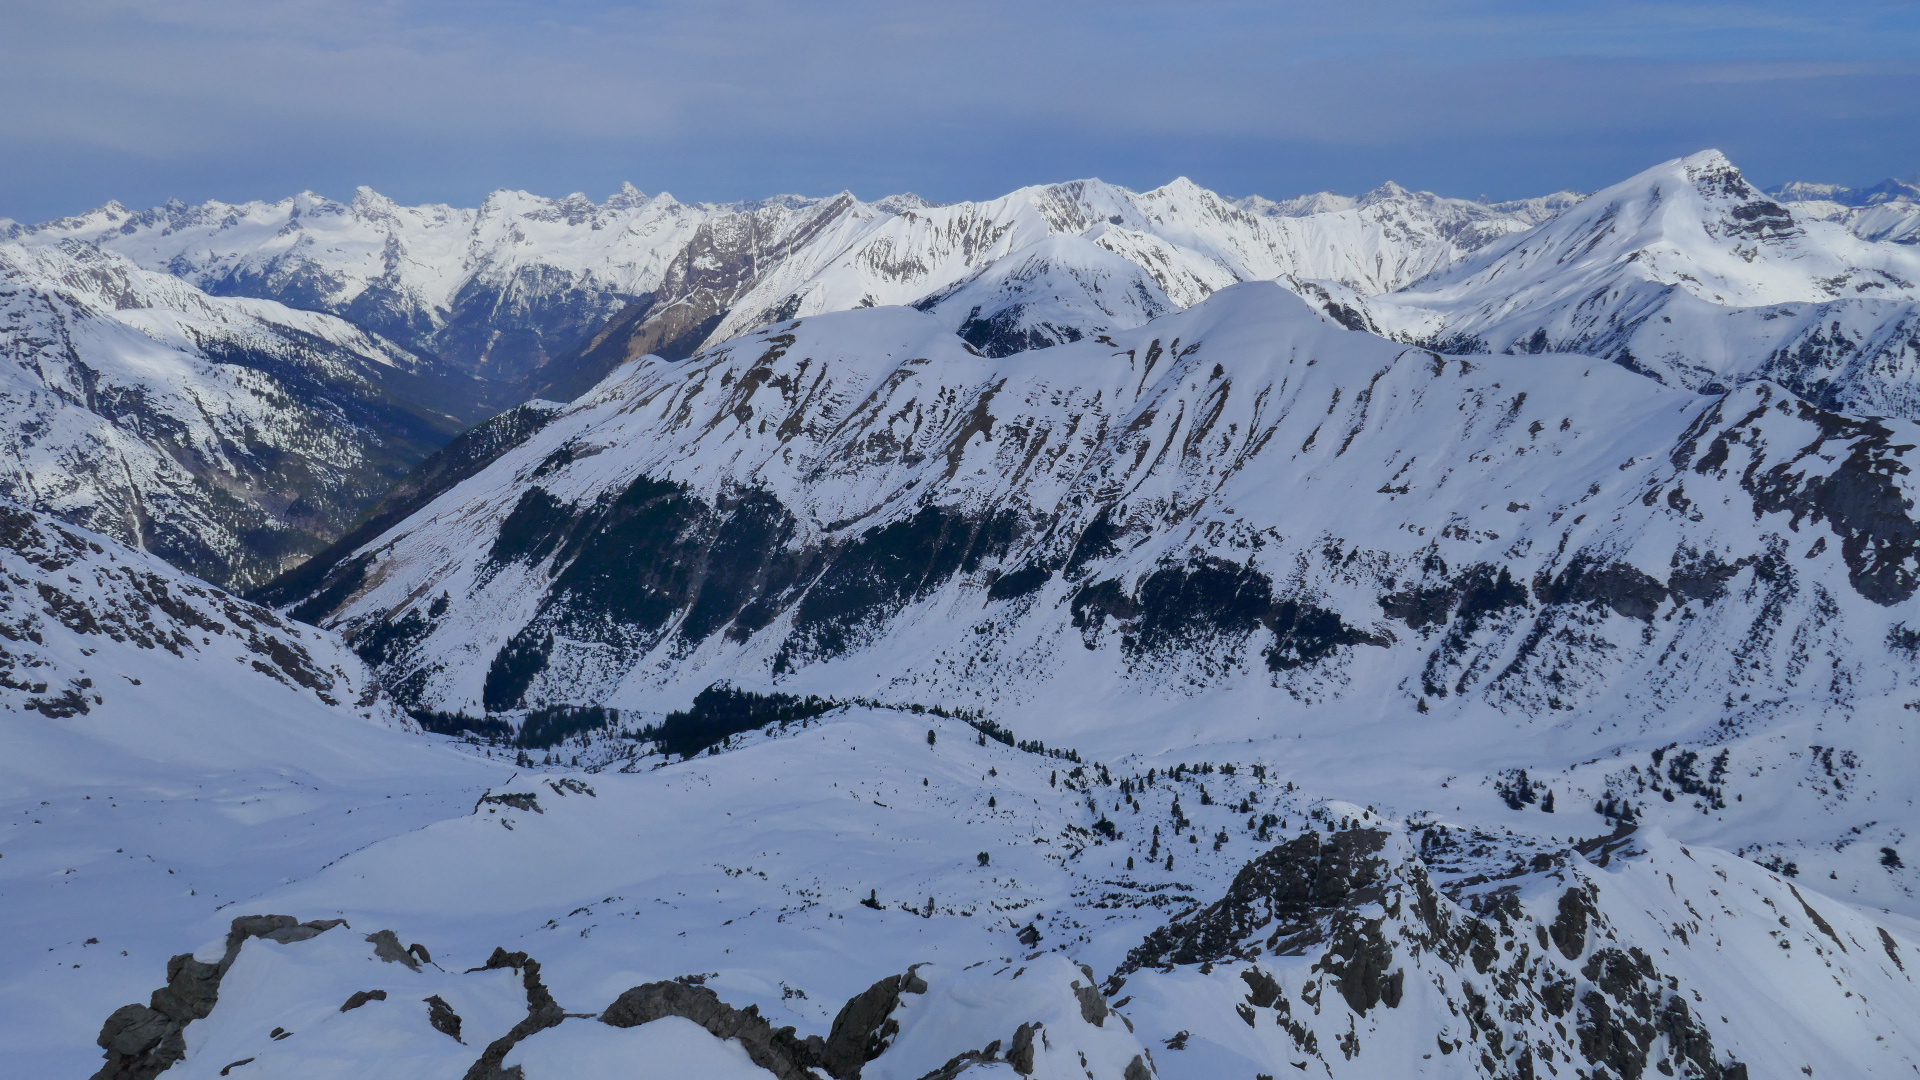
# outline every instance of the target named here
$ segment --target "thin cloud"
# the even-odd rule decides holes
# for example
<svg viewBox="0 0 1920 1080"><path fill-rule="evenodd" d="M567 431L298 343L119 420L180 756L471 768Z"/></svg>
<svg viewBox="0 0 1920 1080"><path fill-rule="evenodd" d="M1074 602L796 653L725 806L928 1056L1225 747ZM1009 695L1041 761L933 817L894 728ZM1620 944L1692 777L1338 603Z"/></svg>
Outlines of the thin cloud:
<svg viewBox="0 0 1920 1080"><path fill-rule="evenodd" d="M979 197L1018 183L1097 173L1139 184L1211 169L1221 185L1284 195L1298 187L1351 186L1362 166L1500 192L1602 184L1671 150L1722 144L1773 166L1863 179L1919 166L1920 6L1868 0L1833 11L1797 2L1678 3L1361 0L1339 5L1288 0L965 0L937 5L876 2L493 0L179 0L162 6L121 0L16 0L0 16L0 135L18 150L0 185L0 213L23 218L82 209L81 200L263 195L366 181L410 197L468 201L487 188L515 183L608 189L621 177L699 197L735 197L778 190L909 186L938 197Z"/></svg>

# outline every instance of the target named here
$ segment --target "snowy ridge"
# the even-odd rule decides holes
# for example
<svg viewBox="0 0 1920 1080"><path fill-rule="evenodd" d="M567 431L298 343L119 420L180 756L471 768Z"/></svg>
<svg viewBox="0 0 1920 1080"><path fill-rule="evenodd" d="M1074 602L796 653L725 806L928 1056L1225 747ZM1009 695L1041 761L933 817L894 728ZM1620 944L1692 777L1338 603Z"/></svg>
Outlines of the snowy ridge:
<svg viewBox="0 0 1920 1080"><path fill-rule="evenodd" d="M597 385L500 414L430 457L341 542L262 591L285 615L245 605L131 550L22 510L0 536L9 754L0 886L12 927L0 981L0 1035L36 1075L567 1080L663 1075L794 1080L1210 1080L1229 1077L1904 1077L1920 1067L1910 713L1920 706L1920 531L1913 251L1767 198L1712 152L1669 163L1595 196L1476 204L1385 187L1356 199L1226 200L1182 180L1142 194L1091 181L1026 189L986 204L788 198L699 210L649 286L576 353L529 369ZM185 350L240 316L185 289L154 312L95 287L81 317ZM326 315L314 332L370 385L445 368L398 345L362 356ZM633 192L604 205L513 204L562 233L651 203ZM35 272L79 296L87 248L38 241L82 270ZM1837 205L1904 206L1887 195L1805 190Z"/></svg>
<svg viewBox="0 0 1920 1080"><path fill-rule="evenodd" d="M10 587L0 595L5 644L0 650L0 708L23 718L28 712L59 721L103 714L99 722L80 720L66 726L107 742L124 742L171 757L190 747L177 744L182 731L126 733L126 721L153 700L180 693L186 684L210 678L223 692L261 699L295 697L310 713L336 707L357 707L366 719L398 727L408 723L385 702L361 665L333 636L228 595L147 556L12 504L0 504L0 561ZM32 772L17 760L9 763L15 784ZM17 736L25 726L46 727L30 718L8 720Z"/></svg>
<svg viewBox="0 0 1920 1080"><path fill-rule="evenodd" d="M1864 239L1839 223L1800 214L1754 189L1720 153L1709 151L1663 164L1601 192L1534 230L1495 244L1394 294L1369 301L1370 317L1396 336L1453 351L1525 352L1572 351L1600 356L1674 385L1711 391L1751 379L1774 379L1835 408L1916 417L1915 387L1920 355L1914 320L1920 295L1920 255L1913 246Z"/></svg>
<svg viewBox="0 0 1920 1080"><path fill-rule="evenodd" d="M136 544L212 581L242 585L262 582L339 536L358 513L459 425L454 420L400 396L433 387L418 358L339 319L262 300L213 298L175 277L137 268L126 257L75 241L58 246L0 245L0 352L7 356L0 402L11 432L0 446L0 495Z"/></svg>
<svg viewBox="0 0 1920 1080"><path fill-rule="evenodd" d="M877 305L908 304L942 313L968 339L996 355L1136 326L1173 306L1189 306L1226 285L1245 280L1323 278L1370 295L1409 282L1497 238L1528 227L1577 200L1568 194L1497 207L1414 192L1389 184L1356 200L1332 200L1312 213L1270 213L1260 204L1236 204L1183 178L1157 189L1139 193L1095 180L1025 188L993 201L912 208L885 215L845 194L813 208L788 231L717 221L681 255L656 294L623 313L545 389L550 397L574 397L622 361L652 352L676 359L782 319ZM976 278L996 284L973 289Z"/></svg>
<svg viewBox="0 0 1920 1080"><path fill-rule="evenodd" d="M1796 182L1769 189L1768 194L1792 207L1796 214L1806 218L1840 222L1861 239L1908 244L1920 243L1920 175L1903 179L1890 179L1868 188L1858 189L1832 184Z"/></svg>
<svg viewBox="0 0 1920 1080"><path fill-rule="evenodd" d="M649 197L627 186L600 205L578 194L553 200L515 191L496 191L479 208L403 207L365 187L345 205L308 192L272 203L167 205L137 212L113 203L92 212L17 230L17 241L41 243L74 237L109 246L151 269L171 272L216 294L258 296L337 315L467 370L484 374L517 373L571 344L630 300L655 288L672 256L702 220L721 208L684 206L665 194Z"/></svg>
<svg viewBox="0 0 1920 1080"><path fill-rule="evenodd" d="M1082 238L1061 272L1110 280L1115 270L1098 246L1139 262L1138 287L1161 289L1183 307L1236 280L1284 277L1332 279L1371 294L1408 282L1496 238L1524 229L1578 200L1570 194L1490 205L1385 186L1357 199L1326 196L1319 211L1274 213L1266 200L1230 202L1183 179L1142 194L1092 180L1027 188L993 201L941 205L907 194L865 203L846 193L823 199L789 196L732 204L683 204L665 194L646 196L629 185L600 205L578 194L551 200L516 191L495 192L480 208L402 207L366 188L345 205L308 193L274 203L176 203L135 213L116 203L73 218L8 228L7 238L38 245L75 237L113 248L149 268L176 274L216 294L258 296L341 316L456 368L549 395L571 396L589 387L620 361L654 351L676 358L779 319L876 304L925 303L983 273L1016 278L1020 271L990 264L1011 255L1058 264L1068 252L1027 251L1051 236ZM1149 315L1091 297L1060 294L1076 320L1069 328L1080 335L1136 326ZM1045 343L1068 339L1054 315L1027 327L1020 312L1049 298L1004 297L977 318Z"/></svg>

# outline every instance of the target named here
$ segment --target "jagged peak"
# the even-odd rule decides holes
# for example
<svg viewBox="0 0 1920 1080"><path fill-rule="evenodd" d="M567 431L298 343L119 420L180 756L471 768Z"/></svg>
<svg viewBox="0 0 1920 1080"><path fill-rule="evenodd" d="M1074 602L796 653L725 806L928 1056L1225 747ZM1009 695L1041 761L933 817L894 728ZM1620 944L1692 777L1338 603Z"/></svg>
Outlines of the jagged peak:
<svg viewBox="0 0 1920 1080"><path fill-rule="evenodd" d="M1381 201L1403 199L1415 193L1394 181L1388 180L1357 198L1360 205L1368 205Z"/></svg>
<svg viewBox="0 0 1920 1080"><path fill-rule="evenodd" d="M648 195L629 181L622 181L620 187L606 199L604 207L609 210L622 210L636 208L644 205L650 200Z"/></svg>
<svg viewBox="0 0 1920 1080"><path fill-rule="evenodd" d="M1710 148L1676 159L1677 163L1689 169L1731 169L1737 171L1737 168L1724 152Z"/></svg>
<svg viewBox="0 0 1920 1080"><path fill-rule="evenodd" d="M890 213L899 213L912 210L935 209L948 204L932 201L912 192L903 192L882 197L870 205Z"/></svg>
<svg viewBox="0 0 1920 1080"><path fill-rule="evenodd" d="M1146 194L1173 194L1189 196L1209 196L1218 197L1216 193L1186 176L1182 175Z"/></svg>
<svg viewBox="0 0 1920 1080"><path fill-rule="evenodd" d="M398 203L367 185L356 186L355 195L351 203L352 208L357 212L370 215L383 216L391 214L398 209Z"/></svg>

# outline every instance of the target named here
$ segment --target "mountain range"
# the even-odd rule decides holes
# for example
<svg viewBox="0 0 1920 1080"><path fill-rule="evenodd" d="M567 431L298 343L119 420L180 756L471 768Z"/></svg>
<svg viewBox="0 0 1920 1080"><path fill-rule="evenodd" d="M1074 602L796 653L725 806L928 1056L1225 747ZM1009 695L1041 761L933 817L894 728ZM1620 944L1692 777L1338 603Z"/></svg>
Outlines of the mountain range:
<svg viewBox="0 0 1920 1080"><path fill-rule="evenodd" d="M1899 1076L1920 1066L1910 713L1920 706L1920 518L1910 457L1920 443L1920 248L1865 216L1912 214L1909 188L1755 187L1712 150L1661 164L1594 194L1489 204L1404 191L1228 200L1182 180L1142 194L1088 180L943 207L909 195L690 206L628 189L605 204L498 193L479 211L398 207L378 197L102 212L7 232L17 508L0 510L0 729L7 733L0 897L12 921L0 1022L35 1075L354 1077L1190 1078Z"/></svg>

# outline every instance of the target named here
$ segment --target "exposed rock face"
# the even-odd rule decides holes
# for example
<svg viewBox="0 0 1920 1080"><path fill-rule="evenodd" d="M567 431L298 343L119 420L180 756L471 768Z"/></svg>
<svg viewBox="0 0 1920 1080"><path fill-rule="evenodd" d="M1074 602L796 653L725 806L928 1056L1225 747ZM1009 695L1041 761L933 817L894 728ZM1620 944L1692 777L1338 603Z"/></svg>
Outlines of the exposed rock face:
<svg viewBox="0 0 1920 1080"><path fill-rule="evenodd" d="M367 936L365 940L374 945L375 956L384 962L401 964L412 970L419 970L419 963L408 949L402 946L396 934L391 929L384 929Z"/></svg>
<svg viewBox="0 0 1920 1080"><path fill-rule="evenodd" d="M1370 1034L1479 1058L1478 1075L1525 1077L1574 1066L1620 1077L1660 1074L1708 1078L1745 1078L1746 1066L1716 1051L1712 1030L1699 1013L1713 1008L1702 987L1664 972L1646 948L1617 939L1614 920L1639 914L1627 909L1608 915L1613 902L1577 848L1543 851L1496 876L1462 874L1441 855L1431 870L1402 833L1340 816L1332 833L1309 832L1248 862L1221 899L1152 933L1127 959L1110 985L1137 984L1155 969L1228 964L1247 991L1240 1015L1249 1025L1278 1024L1307 1058L1365 1055ZM1395 1013L1435 992L1464 1004L1464 1023L1419 1033L1430 1021ZM1361 1025L1332 1040L1323 988L1332 990ZM1445 836L1426 835L1420 846L1435 853L1460 850ZM1615 850L1632 842L1630 832L1607 838Z"/></svg>
<svg viewBox="0 0 1920 1080"><path fill-rule="evenodd" d="M422 1000L428 1007L428 1024L436 1030L452 1038L457 1042L464 1042L461 1036L463 1020L440 995L432 995Z"/></svg>
<svg viewBox="0 0 1920 1080"><path fill-rule="evenodd" d="M837 1014L820 1054L820 1064L835 1080L859 1080L863 1066L883 1053L899 1030L898 1022L891 1017L903 993L924 994L928 988L926 982L910 971L905 974L886 977L848 1001Z"/></svg>
<svg viewBox="0 0 1920 1080"><path fill-rule="evenodd" d="M735 1010L709 988L681 981L654 982L627 990L599 1016L602 1022L617 1027L634 1027L669 1015L691 1020L719 1038L739 1041L753 1062L783 1080L819 1080L820 1071L837 1080L859 1080L863 1067L886 1051L900 1027L892 1016L903 994L924 994L928 984L912 972L884 978L848 1001L837 1014L828 1036L797 1037L793 1026L776 1029L760 1016L757 1006ZM977 1053L967 1060L994 1060L991 1053ZM960 1067L960 1058L950 1064Z"/></svg>
<svg viewBox="0 0 1920 1080"><path fill-rule="evenodd" d="M386 1001L389 994L384 990L371 990L369 991L358 991L351 995L340 1007L340 1012L347 1012L360 1007L372 1001Z"/></svg>
<svg viewBox="0 0 1920 1080"><path fill-rule="evenodd" d="M1351 828L1326 836L1316 832L1306 832L1256 858L1239 871L1224 897L1199 913L1157 930L1131 952L1116 973L1122 975L1145 966L1200 963L1226 958L1255 935L1264 934L1267 949L1298 954L1325 941L1330 915L1383 900L1388 883L1388 865L1381 853L1390 834L1380 829Z"/></svg>
<svg viewBox="0 0 1920 1080"><path fill-rule="evenodd" d="M793 1027L775 1028L760 1016L756 1006L735 1010L707 987L663 980L626 990L600 1016L601 1021L615 1027L634 1027L669 1015L691 1020L718 1038L738 1040L752 1061L781 1080L819 1080L813 1068L820 1065L824 1042L816 1035L803 1041L795 1037Z"/></svg>
<svg viewBox="0 0 1920 1080"><path fill-rule="evenodd" d="M322 920L303 923L288 915L241 916L233 920L222 959L213 963L199 961L191 954L175 955L168 963L166 985L154 992L148 1005L127 1004L114 1012L105 1023L96 1042L106 1051L106 1062L94 1076L94 1080L150 1080L178 1062L187 1053L183 1030L190 1022L209 1016L217 1003L220 982L246 940L257 937L284 943L302 941L342 924L342 920Z"/></svg>
<svg viewBox="0 0 1920 1080"><path fill-rule="evenodd" d="M1023 1023L1016 1030L1008 1050L1007 1060L1016 1072L1023 1076L1031 1076L1034 1066L1034 1036L1037 1029L1032 1023Z"/></svg>

